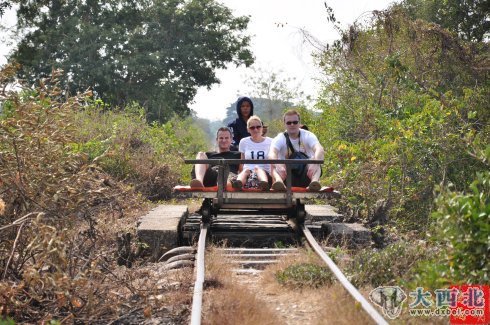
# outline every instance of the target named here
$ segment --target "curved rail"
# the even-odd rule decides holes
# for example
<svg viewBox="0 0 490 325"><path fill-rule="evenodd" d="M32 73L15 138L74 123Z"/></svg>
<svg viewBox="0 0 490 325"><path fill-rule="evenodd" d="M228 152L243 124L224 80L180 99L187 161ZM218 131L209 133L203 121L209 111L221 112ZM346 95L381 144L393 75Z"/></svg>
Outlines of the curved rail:
<svg viewBox="0 0 490 325"><path fill-rule="evenodd" d="M194 287L193 299L191 315L191 325L200 325L201 323L202 300L203 294L203 288L205 276L205 246L208 227L208 223L202 223L201 228L198 244L196 263L196 279Z"/></svg>
<svg viewBox="0 0 490 325"><path fill-rule="evenodd" d="M309 230L302 224L301 228L305 236L309 243L315 251L324 261L336 277L344 287L351 295L356 301L360 303L362 307L374 321L378 324L389 325L386 321L378 312L357 290L348 280L341 271L336 265L323 250L317 242Z"/></svg>

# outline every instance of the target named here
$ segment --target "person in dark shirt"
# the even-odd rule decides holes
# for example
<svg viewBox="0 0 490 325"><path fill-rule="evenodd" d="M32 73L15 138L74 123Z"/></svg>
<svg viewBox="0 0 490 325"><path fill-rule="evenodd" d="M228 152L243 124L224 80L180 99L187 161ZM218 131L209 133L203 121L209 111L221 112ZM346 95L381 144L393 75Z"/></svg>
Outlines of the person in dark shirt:
<svg viewBox="0 0 490 325"><path fill-rule="evenodd" d="M218 151L208 152L200 152L196 155L196 159L242 159L242 154L237 151L230 151L230 147L232 139L232 131L227 127L220 127L217 132L216 140L218 147ZM191 174L192 179L189 186L195 188L204 187L208 187L217 185L218 175L218 165L196 164ZM230 179L241 171L242 166L238 164L229 166L230 170L228 177L228 185L231 186Z"/></svg>
<svg viewBox="0 0 490 325"><path fill-rule="evenodd" d="M241 97L237 100L236 109L238 117L232 122L227 125L233 133L233 140L231 144L231 151L237 151L240 140L243 138L250 136L247 127L247 122L249 118L253 115L253 111L254 107L252 100L248 97Z"/></svg>

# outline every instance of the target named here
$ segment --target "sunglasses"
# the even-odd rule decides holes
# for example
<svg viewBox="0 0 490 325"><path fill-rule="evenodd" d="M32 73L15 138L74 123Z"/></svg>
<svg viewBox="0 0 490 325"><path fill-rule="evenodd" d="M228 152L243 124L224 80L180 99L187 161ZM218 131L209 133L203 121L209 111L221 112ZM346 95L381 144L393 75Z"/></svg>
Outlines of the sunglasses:
<svg viewBox="0 0 490 325"><path fill-rule="evenodd" d="M262 128L262 126L260 125L258 126L250 126L249 129L253 130Z"/></svg>
<svg viewBox="0 0 490 325"><path fill-rule="evenodd" d="M296 125L300 122L298 121L287 121L286 124L289 125L293 124Z"/></svg>

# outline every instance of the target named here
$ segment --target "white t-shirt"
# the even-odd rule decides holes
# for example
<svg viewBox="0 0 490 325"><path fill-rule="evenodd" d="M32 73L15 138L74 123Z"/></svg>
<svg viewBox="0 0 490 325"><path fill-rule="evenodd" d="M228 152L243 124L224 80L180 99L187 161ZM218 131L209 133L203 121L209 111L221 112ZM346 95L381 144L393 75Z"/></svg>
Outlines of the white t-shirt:
<svg viewBox="0 0 490 325"><path fill-rule="evenodd" d="M314 153L313 149L315 145L319 142L315 134L307 130L300 130L300 137L296 139L290 138L292 144L295 151L300 151L307 154L310 159L314 159ZM287 144L286 139L283 133L279 133L273 140L271 144L271 148L275 148L278 153L278 159L286 159L288 152L288 148Z"/></svg>
<svg viewBox="0 0 490 325"><path fill-rule="evenodd" d="M268 159L269 150L272 140L270 137L266 137L262 142L258 143L254 142L249 135L249 137L244 138L240 141L239 146L239 151L244 153L244 159ZM258 164L244 164L243 168L246 169L253 170L255 166L263 169L270 174L270 164L262 164L256 163Z"/></svg>

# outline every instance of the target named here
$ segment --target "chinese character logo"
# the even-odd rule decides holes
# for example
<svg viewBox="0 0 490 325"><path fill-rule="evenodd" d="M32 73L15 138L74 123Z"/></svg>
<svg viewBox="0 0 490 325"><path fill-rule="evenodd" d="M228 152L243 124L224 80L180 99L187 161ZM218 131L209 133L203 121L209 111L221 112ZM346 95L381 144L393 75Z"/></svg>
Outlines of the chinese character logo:
<svg viewBox="0 0 490 325"><path fill-rule="evenodd" d="M472 324L490 324L490 286L486 285L462 285L458 286L456 285L451 287L451 290L455 290L459 291L459 294L453 305L451 305L451 312L450 323L455 325Z"/></svg>
<svg viewBox="0 0 490 325"><path fill-rule="evenodd" d="M400 314L402 310L402 306L403 302L407 299L407 296L403 290L398 286L380 286L371 291L369 295L370 300L377 305L382 308L383 312L388 318L393 319L397 318Z"/></svg>

